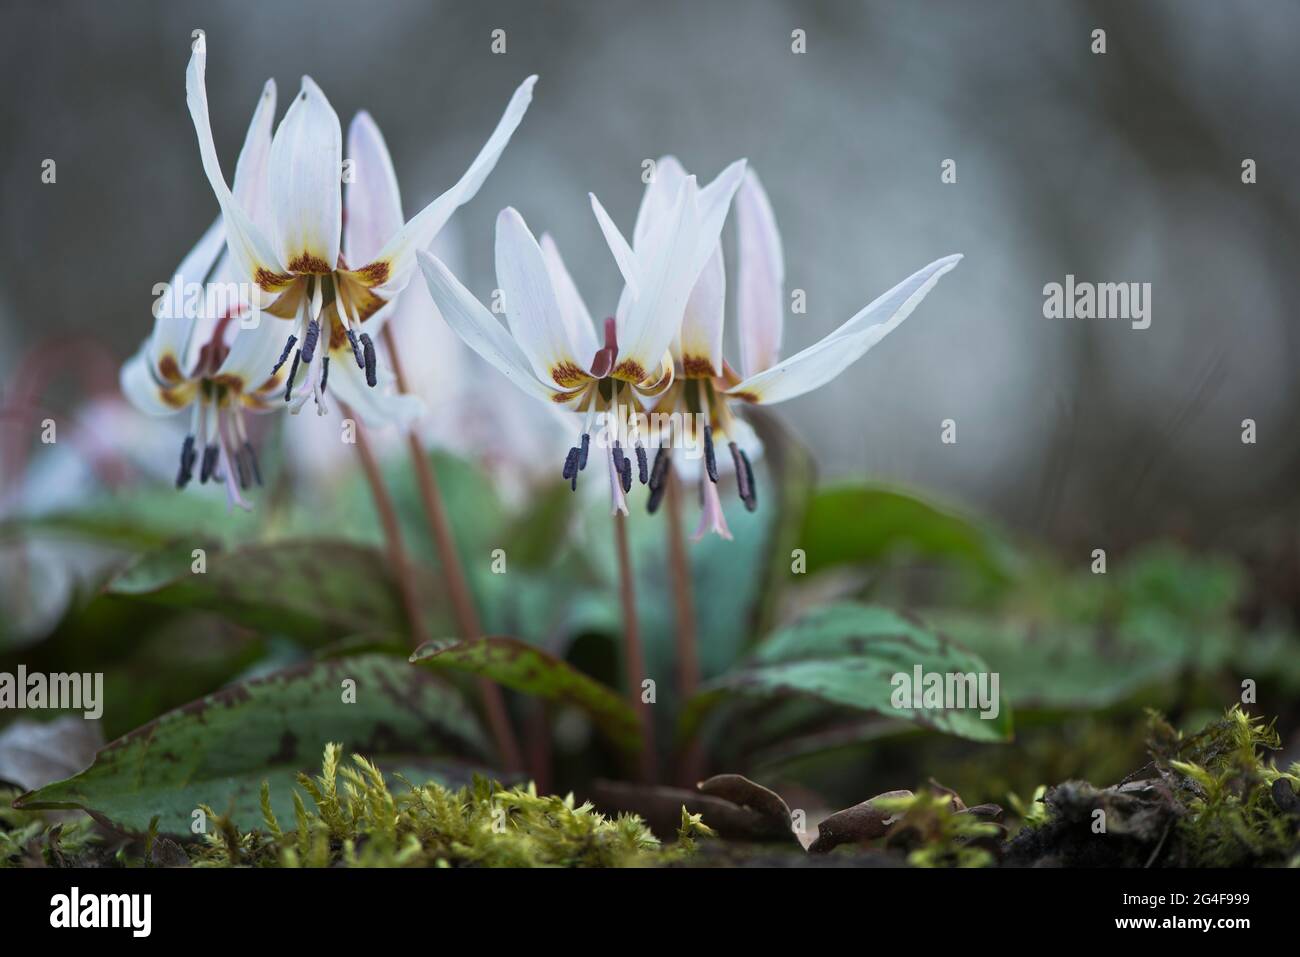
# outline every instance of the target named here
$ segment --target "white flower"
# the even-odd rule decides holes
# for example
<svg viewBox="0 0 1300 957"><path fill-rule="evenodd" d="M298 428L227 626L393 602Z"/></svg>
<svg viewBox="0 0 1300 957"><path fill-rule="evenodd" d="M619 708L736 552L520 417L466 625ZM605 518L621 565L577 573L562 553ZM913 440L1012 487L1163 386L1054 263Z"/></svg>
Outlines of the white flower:
<svg viewBox="0 0 1300 957"><path fill-rule="evenodd" d="M459 181L404 224L392 164L377 128L366 114L359 115L349 131L349 150L357 178L349 190L345 235L342 187L342 139L339 119L320 88L308 76L280 124L261 172L270 199L262 214L246 205L227 186L217 158L210 127L205 81L206 43L202 38L195 43L186 78L187 101L198 137L203 166L220 205L233 261L264 311L293 325L274 368L289 364L287 400L303 366L306 370L293 411L313 395L320 411L327 381L332 381L341 398L372 423L397 420L407 424L421 408L417 399L406 397L368 398L366 388L380 384L372 335L383 321L383 308L405 287L413 273L416 250L425 249L456 209L471 199L491 172L529 106L536 77L528 77L515 92L495 130ZM329 380L329 358L343 359L333 380Z"/></svg>
<svg viewBox="0 0 1300 957"><path fill-rule="evenodd" d="M240 493L261 480L259 467L245 427L244 410L264 411L275 407L271 397L281 388L282 373L268 374L279 344L271 323L247 324L251 305L239 291L222 221L219 217L178 266L169 285L155 303L153 331L136 355L121 368L122 391L139 410L151 415L171 415L190 408L191 425L182 447L176 486L183 489L192 479L197 463L200 482L224 481L230 504L249 508ZM261 173L271 146L271 122L275 104L275 85L269 81L262 93L236 167L234 196L244 209L260 210L265 202Z"/></svg>
<svg viewBox="0 0 1300 957"><path fill-rule="evenodd" d="M703 430L705 477L700 478L702 513L697 539L709 530L730 538L715 486L720 474L714 443L727 442L741 500L751 512L758 503L748 445L753 432L735 417L730 403L772 404L800 396L831 381L899 325L962 256L953 254L927 265L864 307L822 340L782 361L780 355L785 311L783 254L779 232L767 197L756 174L750 170L736 194L739 263L737 304L742 376L722 358L726 276L720 244L716 244L683 312L673 354L679 369L676 384L657 401L655 411L702 410L708 418ZM687 175L674 157L665 157L656 163L656 177L645 192L636 228L650 230L664 215L665 199ZM663 491L671 444L658 435L660 451L651 483L650 509L655 510Z"/></svg>
<svg viewBox="0 0 1300 957"><path fill-rule="evenodd" d="M627 513L625 494L632 484L632 459L617 437L626 433L628 416L640 410L642 400L659 395L673 384L674 370L670 347L688 297L718 239L728 207L745 171L742 161L731 166L707 187L699 188L694 177L684 177L666 203L666 211L655 227L635 236L633 246L627 243L593 195L592 206L626 283L614 316L604 320L600 336L556 246L546 235L539 244L518 212L508 207L497 217L496 272L509 328L504 328L437 258L422 252L418 256L432 295L442 315L467 344L523 390L536 398L586 415L578 444L569 450L562 474L576 488L577 473L586 467L597 415L605 421L595 439L604 447L614 511ZM639 439L632 438L640 481L649 480L649 462Z"/></svg>

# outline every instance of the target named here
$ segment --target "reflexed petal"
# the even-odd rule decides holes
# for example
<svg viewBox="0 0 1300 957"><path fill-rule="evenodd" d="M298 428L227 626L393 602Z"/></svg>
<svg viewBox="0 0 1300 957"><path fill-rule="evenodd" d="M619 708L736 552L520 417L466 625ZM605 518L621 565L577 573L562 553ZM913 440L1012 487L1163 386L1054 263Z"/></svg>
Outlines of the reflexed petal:
<svg viewBox="0 0 1300 957"><path fill-rule="evenodd" d="M600 347L590 313L563 261L557 246L549 234L542 234L540 245L570 339L579 358L593 356Z"/></svg>
<svg viewBox="0 0 1300 957"><path fill-rule="evenodd" d="M635 300L640 294L641 278L640 269L635 254L594 193L589 193L589 200L603 235L614 257L626 285L628 294Z"/></svg>
<svg viewBox="0 0 1300 957"><path fill-rule="evenodd" d="M414 268L416 251L425 250L456 209L474 197L494 167L531 103L533 87L537 79L535 75L529 77L516 89L497 126L468 169L454 186L434 200L406 224L397 235L391 238L377 257L357 271L365 276L369 285L391 285L393 293L409 282L410 270Z"/></svg>
<svg viewBox="0 0 1300 957"><path fill-rule="evenodd" d="M736 196L736 207L738 234L738 285L736 297L742 373L749 377L775 364L779 358L783 330L784 304L784 261L779 231L767 196L756 174L750 170Z"/></svg>
<svg viewBox="0 0 1300 957"><path fill-rule="evenodd" d="M506 330L496 319L450 272L436 257L420 249L417 258L434 302L446 322L475 351L526 392L540 399L552 402L558 391L539 380L533 372L528 359Z"/></svg>
<svg viewBox="0 0 1300 957"><path fill-rule="evenodd" d="M148 355L147 344L122 366L119 378L121 389L133 406L145 414L157 416L171 415L184 408L194 399L195 383L187 381L173 387L166 387L154 376Z"/></svg>
<svg viewBox="0 0 1300 957"><path fill-rule="evenodd" d="M310 77L303 76L301 89L276 131L270 154L271 205L280 257L288 270L297 273L327 273L336 268L340 244L342 135L338 117L322 91Z"/></svg>
<svg viewBox="0 0 1300 957"><path fill-rule="evenodd" d="M718 243L689 297L682 323L679 352L686 377L711 377L721 374L725 299L725 272L721 244Z"/></svg>
<svg viewBox="0 0 1300 957"><path fill-rule="evenodd" d="M393 425L408 430L426 411L424 400L415 395L398 392L395 388L395 377L386 364L377 369L378 382L374 388L367 385L364 372L354 363L349 347L332 352L327 390L353 411L368 427L377 428Z"/></svg>
<svg viewBox="0 0 1300 957"><path fill-rule="evenodd" d="M236 166L232 189L235 202L248 216L263 235L269 235L273 227L270 204L270 155L276 99L276 88L273 80L268 80L247 132Z"/></svg>
<svg viewBox="0 0 1300 957"><path fill-rule="evenodd" d="M587 379L586 365L590 358L579 361L576 357L542 251L519 213L508 206L497 217L495 253L496 271L511 332L515 341L529 359L538 377L555 383L565 389L576 387Z"/></svg>
<svg viewBox="0 0 1300 957"><path fill-rule="evenodd" d="M770 404L796 397L821 386L837 376L901 323L930 291L942 276L956 266L962 255L952 255L931 263L875 300L821 341L772 367L747 378L726 393L751 402Z"/></svg>
<svg viewBox="0 0 1300 957"><path fill-rule="evenodd" d="M350 125L348 137L348 157L352 164L353 181L349 184L346 197L345 254L348 263L358 265L368 262L379 253L385 243L396 235L404 224L398 183L389 152L378 126L369 114L363 111L357 114Z"/></svg>
<svg viewBox="0 0 1300 957"><path fill-rule="evenodd" d="M200 316L191 308L194 304L189 292L197 292L202 302L204 285L225 248L223 218L219 216L178 266L170 281L167 292L156 301L154 326L147 347L154 373L163 383L178 383L189 372L193 358L191 347Z"/></svg>
<svg viewBox="0 0 1300 957"><path fill-rule="evenodd" d="M217 372L216 378L245 392L268 392L276 390L288 374L287 362L272 378L271 373L289 335L289 326L264 314L256 317L248 316L247 322L257 321L257 326L245 327L237 321L232 322L230 327L234 337L227 355Z"/></svg>
<svg viewBox="0 0 1300 957"><path fill-rule="evenodd" d="M264 234L234 198L222 174L212 135L205 84L206 43L197 43L186 73L187 103L198 138L203 167L222 211L229 247L244 280L255 282L267 291L280 291L292 278L285 275L276 255ZM259 100L252 126L258 126L264 116L273 116L276 94L274 82L268 81Z"/></svg>

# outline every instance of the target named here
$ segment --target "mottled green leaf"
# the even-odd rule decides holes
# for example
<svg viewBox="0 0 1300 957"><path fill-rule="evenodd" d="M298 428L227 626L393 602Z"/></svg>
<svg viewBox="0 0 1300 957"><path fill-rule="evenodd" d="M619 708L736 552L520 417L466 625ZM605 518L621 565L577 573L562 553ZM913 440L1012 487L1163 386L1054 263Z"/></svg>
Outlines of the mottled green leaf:
<svg viewBox="0 0 1300 957"><path fill-rule="evenodd" d="M191 835L192 812L203 802L221 814L229 813L243 830L261 826L259 793L262 780L270 781L272 806L279 818L293 820L292 785L297 773L318 769L325 744L334 741L375 761L383 770L413 777L458 780L492 753L489 741L471 710L455 690L399 658L373 655L311 663L235 684L156 719L102 748L89 768L74 776L23 795L16 804L24 808L80 808L122 831L143 832L157 814L161 833ZM345 681L355 682L355 701L345 700Z"/></svg>
<svg viewBox="0 0 1300 957"><path fill-rule="evenodd" d="M808 573L840 565L878 562L895 554L908 554L919 558L955 562L996 583L1004 582L1010 575L1012 558L1009 546L990 530L954 512L947 511L901 491L885 487L864 485L842 485L819 490L810 501L799 542L806 555Z"/></svg>
<svg viewBox="0 0 1300 957"><path fill-rule="evenodd" d="M733 696L777 700L806 697L823 704L913 721L923 726L975 740L996 741L1011 737L1011 710L1005 696L999 693L997 715L982 719L977 702L967 702L967 707L945 709L896 707L891 699L895 689L894 676L901 673L911 680L918 665L923 673L988 675L990 668L979 657L929 628L886 609L847 603L820 608L764 640L749 663L707 685L682 716L681 733L689 736L709 709Z"/></svg>
<svg viewBox="0 0 1300 957"><path fill-rule="evenodd" d="M640 748L639 722L636 715L628 703L611 690L564 662L535 647L508 637L489 637L463 641L438 641L426 643L411 656L411 661L431 668L463 671L489 678L504 686L527 694L578 707L591 717L595 726L614 743L625 751L634 752Z"/></svg>
<svg viewBox="0 0 1300 957"><path fill-rule="evenodd" d="M374 549L345 542L322 540L246 545L226 551L208 550L205 571L196 574L191 543L180 543L143 556L108 584L108 593L172 606L212 610L249 627L319 640L357 633L376 634L405 632L406 626L401 604L384 556ZM422 596L436 599L437 588L428 580L421 583Z"/></svg>

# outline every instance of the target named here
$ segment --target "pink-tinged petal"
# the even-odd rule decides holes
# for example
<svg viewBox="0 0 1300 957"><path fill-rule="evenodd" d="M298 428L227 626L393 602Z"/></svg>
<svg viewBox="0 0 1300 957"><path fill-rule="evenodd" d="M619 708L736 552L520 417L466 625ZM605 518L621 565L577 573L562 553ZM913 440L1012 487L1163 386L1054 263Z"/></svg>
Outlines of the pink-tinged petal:
<svg viewBox="0 0 1300 957"><path fill-rule="evenodd" d="M163 383L174 384L182 380L190 371L196 349L194 341L205 299L203 293L204 285L225 248L226 240L223 219L219 216L177 267L164 294L157 298L154 309L154 325L147 347L153 371ZM197 300L190 293L198 293Z"/></svg>
<svg viewBox="0 0 1300 957"><path fill-rule="evenodd" d="M247 132L236 166L232 189L235 202L248 216L263 235L270 235L273 228L270 201L270 156L276 99L276 87L273 80L268 80Z"/></svg>
<svg viewBox="0 0 1300 957"><path fill-rule="evenodd" d="M875 300L824 339L770 368L746 378L726 393L753 403L770 404L797 397L830 381L863 355L907 317L945 274L956 266L963 256L954 254L929 264Z"/></svg>
<svg viewBox="0 0 1300 957"><path fill-rule="evenodd" d="M557 246L549 234L542 234L540 245L569 336L579 358L593 356L600 347L591 315L563 261Z"/></svg>
<svg viewBox="0 0 1300 957"><path fill-rule="evenodd" d="M195 384L187 380L175 385L167 385L159 381L152 370L147 344L125 363L120 371L119 382L123 393L135 408L147 415L158 416L170 415L188 406L195 396Z"/></svg>
<svg viewBox="0 0 1300 957"><path fill-rule="evenodd" d="M357 113L350 126L348 137L348 157L352 164L353 181L347 187L345 227L345 256L348 263L358 265L370 262L388 241L398 234L404 224L398 182L385 141L377 125L368 112Z"/></svg>
<svg viewBox="0 0 1300 957"><path fill-rule="evenodd" d="M571 389L581 385L588 379L587 366L592 357L578 358L570 338L542 251L523 219L515 209L507 207L497 217L495 251L496 274L504 300L505 312L515 341L529 359L537 377L553 382L562 389Z"/></svg>
<svg viewBox="0 0 1300 957"><path fill-rule="evenodd" d="M637 260L632 248L612 220L594 193L589 193L590 203L607 244L613 255L626 285L627 292L633 300L640 296L641 277Z"/></svg>
<svg viewBox="0 0 1300 957"><path fill-rule="evenodd" d="M292 279L284 271L267 237L235 199L228 186L220 167L211 130L205 82L206 43L197 43L186 72L187 105L197 134L203 167L222 212L229 247L243 279L255 283L268 292L281 291ZM262 92L254 117L252 127L269 122L274 113L276 94L274 82L269 80Z"/></svg>
<svg viewBox="0 0 1300 957"><path fill-rule="evenodd" d="M467 345L525 392L545 401L560 401L566 394L541 381L533 372L528 359L507 331L485 307L457 280L439 259L420 249L417 258L434 302L443 318Z"/></svg>
<svg viewBox="0 0 1300 957"><path fill-rule="evenodd" d="M455 211L474 197L496 164L528 109L537 76L527 78L515 91L495 129L484 146L458 182L417 214L394 236L389 240L379 254L361 269L369 278L371 285L386 285L393 295L407 283L416 264L416 252L425 250Z"/></svg>
<svg viewBox="0 0 1300 957"><path fill-rule="evenodd" d="M727 540L732 540L733 536L728 527L716 484L705 477L700 481L701 497L701 514L697 528L692 537L692 541L700 541L707 533L712 532Z"/></svg>
<svg viewBox="0 0 1300 957"><path fill-rule="evenodd" d="M686 377L711 377L721 375L725 301L725 271L721 246L719 242L700 276L688 300L682 323L679 344L679 353Z"/></svg>
<svg viewBox="0 0 1300 957"><path fill-rule="evenodd" d="M779 359L782 338L784 310L784 258L779 231L767 196L756 174L750 170L736 196L736 214L738 233L738 286L736 299L742 374L749 377L774 365Z"/></svg>
<svg viewBox="0 0 1300 957"><path fill-rule="evenodd" d="M280 258L290 272L318 274L333 272L338 262L342 212L341 189L342 133L337 115L319 86L308 76L303 76L301 89L276 131L270 153L271 210L276 226L276 235Z"/></svg>

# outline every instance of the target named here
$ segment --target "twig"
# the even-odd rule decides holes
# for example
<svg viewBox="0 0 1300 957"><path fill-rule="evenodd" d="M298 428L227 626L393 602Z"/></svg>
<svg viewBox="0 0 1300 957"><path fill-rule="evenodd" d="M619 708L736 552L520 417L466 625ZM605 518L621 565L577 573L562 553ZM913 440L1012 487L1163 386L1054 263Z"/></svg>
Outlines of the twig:
<svg viewBox="0 0 1300 957"><path fill-rule="evenodd" d="M613 517L620 578L620 595L622 610L626 683L630 702L640 719L642 735L641 774L645 783L655 783L658 776L652 716L648 705L642 698L642 683L645 677L644 657L639 635L634 585L626 525L627 517L619 511Z"/></svg>

